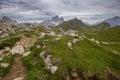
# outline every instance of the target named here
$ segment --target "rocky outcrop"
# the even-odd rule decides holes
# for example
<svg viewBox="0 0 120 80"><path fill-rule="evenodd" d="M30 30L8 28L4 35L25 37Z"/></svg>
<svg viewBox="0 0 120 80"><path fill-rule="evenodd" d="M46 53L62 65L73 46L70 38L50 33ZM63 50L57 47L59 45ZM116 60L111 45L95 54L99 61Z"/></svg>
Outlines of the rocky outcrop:
<svg viewBox="0 0 120 80"><path fill-rule="evenodd" d="M120 25L120 17L119 16L115 16L115 17L107 19L107 20L104 21L107 22L108 22L110 26L110 27L114 27Z"/></svg>
<svg viewBox="0 0 120 80"><path fill-rule="evenodd" d="M14 54L18 53L18 54L22 55L25 51L23 46L18 43L14 46L16 47L13 47L11 53Z"/></svg>
<svg viewBox="0 0 120 80"><path fill-rule="evenodd" d="M48 26L53 26L51 27L56 26L64 22L64 21L63 17L59 18L56 14L56 16L51 18L52 19L45 20L41 23Z"/></svg>
<svg viewBox="0 0 120 80"><path fill-rule="evenodd" d="M77 18L67 21L65 21L61 24L56 27L61 28L65 30L70 30L68 29L75 30L86 29L86 25L80 20L79 20Z"/></svg>

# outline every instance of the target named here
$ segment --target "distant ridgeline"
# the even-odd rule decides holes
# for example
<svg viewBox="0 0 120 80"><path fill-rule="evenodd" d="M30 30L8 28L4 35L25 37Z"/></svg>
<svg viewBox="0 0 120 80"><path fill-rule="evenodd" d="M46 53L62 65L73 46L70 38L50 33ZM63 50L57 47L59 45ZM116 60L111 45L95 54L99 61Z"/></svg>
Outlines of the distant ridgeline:
<svg viewBox="0 0 120 80"><path fill-rule="evenodd" d="M87 28L87 24L86 26L82 21L77 19L77 18L67 21L65 21L61 24L56 27L63 28L65 30L71 29L74 30L86 29Z"/></svg>

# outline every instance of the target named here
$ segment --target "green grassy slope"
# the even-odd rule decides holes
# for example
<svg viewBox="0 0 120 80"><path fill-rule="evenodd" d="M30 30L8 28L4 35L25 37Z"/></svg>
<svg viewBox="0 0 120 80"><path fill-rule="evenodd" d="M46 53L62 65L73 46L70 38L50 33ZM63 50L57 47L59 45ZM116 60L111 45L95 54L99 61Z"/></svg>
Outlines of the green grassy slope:
<svg viewBox="0 0 120 80"><path fill-rule="evenodd" d="M71 67L73 69L77 68L81 68L84 72L84 76L86 77L90 74L92 74L96 73L99 79L104 80L105 76L104 75L104 71L106 68L110 68L111 70L117 74L120 74L120 67L119 69L120 63L120 56L119 56L108 50L102 47L90 42L87 40L86 39L78 42L77 44L73 45L73 49L71 50L66 46L68 41L71 41L73 38L69 36L63 36L61 40L59 42L55 43L50 42L55 38L53 37L51 38L47 37L42 39L38 39L38 42L33 46L32 51L30 56L24 58L23 61L27 67L28 71L28 80L37 80L42 78L42 80L62 80L62 78L68 70L68 67ZM49 71L50 70L45 69L45 66L41 58L39 57L40 53L41 52L45 50L49 50L52 55L52 58L61 58L62 60L61 64L59 64L58 69L56 73L57 74L52 75ZM37 45L43 43L41 42L45 40L48 39L48 42L46 44L47 47L45 48L41 48L37 49L36 46Z"/></svg>

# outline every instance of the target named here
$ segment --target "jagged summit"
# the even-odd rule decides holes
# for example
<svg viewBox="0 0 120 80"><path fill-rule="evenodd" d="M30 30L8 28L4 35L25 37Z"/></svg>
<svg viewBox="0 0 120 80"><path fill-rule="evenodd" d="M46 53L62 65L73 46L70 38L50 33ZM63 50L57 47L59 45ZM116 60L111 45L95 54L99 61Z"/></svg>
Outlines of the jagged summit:
<svg viewBox="0 0 120 80"><path fill-rule="evenodd" d="M115 16L115 17L107 19L107 20L104 21L107 22L110 24L110 27L114 27L115 26L120 25L120 17L119 16Z"/></svg>
<svg viewBox="0 0 120 80"><path fill-rule="evenodd" d="M64 22L64 18L62 16L60 19L60 17L56 15L57 16L55 16L50 19L46 20L45 19L42 23L48 26L56 26Z"/></svg>

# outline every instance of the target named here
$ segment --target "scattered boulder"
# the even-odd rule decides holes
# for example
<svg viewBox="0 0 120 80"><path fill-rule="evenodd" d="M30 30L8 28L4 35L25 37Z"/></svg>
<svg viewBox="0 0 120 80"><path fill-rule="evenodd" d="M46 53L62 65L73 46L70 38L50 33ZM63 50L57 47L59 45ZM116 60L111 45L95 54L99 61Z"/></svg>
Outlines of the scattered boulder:
<svg viewBox="0 0 120 80"><path fill-rule="evenodd" d="M72 41L74 44L80 40L78 39L73 39L73 41Z"/></svg>
<svg viewBox="0 0 120 80"><path fill-rule="evenodd" d="M50 42L55 43L56 43L62 39L60 38L56 38Z"/></svg>
<svg viewBox="0 0 120 80"><path fill-rule="evenodd" d="M5 33L0 36L1 38L5 38L9 37L9 34Z"/></svg>
<svg viewBox="0 0 120 80"><path fill-rule="evenodd" d="M116 51L111 51L116 54L120 54L120 53L119 53Z"/></svg>
<svg viewBox="0 0 120 80"><path fill-rule="evenodd" d="M17 77L19 78L15 78L14 80L24 80L24 77Z"/></svg>
<svg viewBox="0 0 120 80"><path fill-rule="evenodd" d="M41 47L40 45L37 45L37 49Z"/></svg>
<svg viewBox="0 0 120 80"><path fill-rule="evenodd" d="M1 63L1 67L5 68L9 66L9 63Z"/></svg>
<svg viewBox="0 0 120 80"><path fill-rule="evenodd" d="M51 73L54 74L55 74L56 70L57 72L58 66L51 66L50 69Z"/></svg>
<svg viewBox="0 0 120 80"><path fill-rule="evenodd" d="M43 38L46 34L47 33L41 32L39 34L40 38Z"/></svg>
<svg viewBox="0 0 120 80"><path fill-rule="evenodd" d="M98 46L100 44L99 41L96 40L95 42Z"/></svg>
<svg viewBox="0 0 120 80"><path fill-rule="evenodd" d="M106 45L110 43L107 42L102 42L102 44Z"/></svg>
<svg viewBox="0 0 120 80"><path fill-rule="evenodd" d="M1 62L3 59L3 57L1 57L0 60Z"/></svg>
<svg viewBox="0 0 120 80"><path fill-rule="evenodd" d="M21 43L18 43L14 46L16 47L13 47L11 52L12 54L16 54L17 53L21 55L22 54L25 52L24 47L19 44Z"/></svg>
<svg viewBox="0 0 120 80"><path fill-rule="evenodd" d="M68 42L67 45L71 50L72 48L72 43L70 42Z"/></svg>
<svg viewBox="0 0 120 80"><path fill-rule="evenodd" d="M45 66L49 69L51 68L49 67L53 64L51 64L51 58L50 60L51 56L52 55L48 55L45 59Z"/></svg>
<svg viewBox="0 0 120 80"><path fill-rule="evenodd" d="M24 52L23 57L24 57L29 55L30 53L30 51L29 51L25 53Z"/></svg>
<svg viewBox="0 0 120 80"><path fill-rule="evenodd" d="M52 31L47 34L49 37L56 36L56 33L53 31Z"/></svg>
<svg viewBox="0 0 120 80"><path fill-rule="evenodd" d="M62 35L60 34L58 34L57 37L62 37Z"/></svg>
<svg viewBox="0 0 120 80"><path fill-rule="evenodd" d="M40 57L45 61L45 58L49 55L51 55L49 51L47 50L45 51L44 51L40 53Z"/></svg>
<svg viewBox="0 0 120 80"><path fill-rule="evenodd" d="M51 60L51 64L54 65L59 65L61 63L62 59L60 58L54 58Z"/></svg>
<svg viewBox="0 0 120 80"><path fill-rule="evenodd" d="M58 30L61 35L65 35L65 31L61 28L58 28Z"/></svg>

